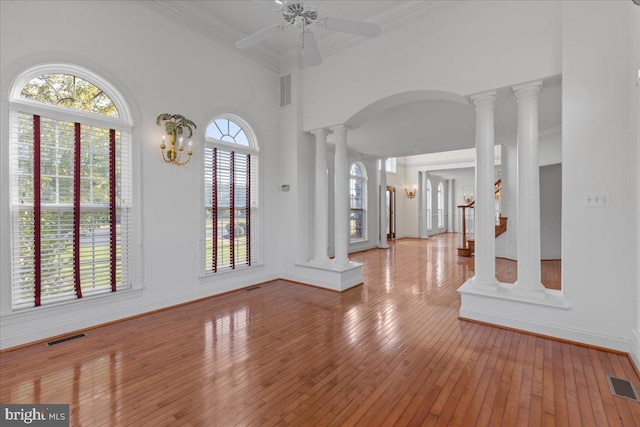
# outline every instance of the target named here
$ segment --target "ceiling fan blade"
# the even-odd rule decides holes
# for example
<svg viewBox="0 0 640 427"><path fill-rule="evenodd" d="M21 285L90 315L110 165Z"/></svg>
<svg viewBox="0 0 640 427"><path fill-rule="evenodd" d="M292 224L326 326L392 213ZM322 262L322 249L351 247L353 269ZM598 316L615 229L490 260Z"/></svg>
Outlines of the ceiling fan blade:
<svg viewBox="0 0 640 427"><path fill-rule="evenodd" d="M331 31L335 31L358 35L369 37L375 37L381 33L381 28L378 24L341 18L333 17L324 17L318 19L317 22L326 29Z"/></svg>
<svg viewBox="0 0 640 427"><path fill-rule="evenodd" d="M285 26L281 24L276 24L261 30L251 35L236 42L236 47L244 49L244 48L248 48L265 40L277 34L285 29Z"/></svg>
<svg viewBox="0 0 640 427"><path fill-rule="evenodd" d="M322 62L322 58L314 35L311 31L305 30L302 34L302 53L304 61L307 65L314 66L318 65Z"/></svg>

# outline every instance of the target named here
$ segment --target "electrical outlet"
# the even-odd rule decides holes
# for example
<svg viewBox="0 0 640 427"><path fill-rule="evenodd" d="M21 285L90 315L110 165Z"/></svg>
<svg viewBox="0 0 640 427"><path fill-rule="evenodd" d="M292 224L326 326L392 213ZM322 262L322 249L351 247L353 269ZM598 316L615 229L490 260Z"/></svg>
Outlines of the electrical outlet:
<svg viewBox="0 0 640 427"><path fill-rule="evenodd" d="M607 193L584 193L584 205L587 207L604 207L609 205L610 201L610 195L607 191Z"/></svg>

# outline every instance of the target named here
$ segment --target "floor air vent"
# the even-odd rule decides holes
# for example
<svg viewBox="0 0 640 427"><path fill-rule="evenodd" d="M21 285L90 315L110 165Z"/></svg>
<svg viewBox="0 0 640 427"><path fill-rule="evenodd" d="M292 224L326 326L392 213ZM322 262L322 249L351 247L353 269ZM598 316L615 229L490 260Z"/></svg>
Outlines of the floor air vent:
<svg viewBox="0 0 640 427"><path fill-rule="evenodd" d="M86 335L85 333L81 333L79 334L73 335L65 337L50 341L45 344L48 347L65 342L83 337L87 336Z"/></svg>
<svg viewBox="0 0 640 427"><path fill-rule="evenodd" d="M627 380L614 377L606 375L610 388L612 394L616 396L628 399L635 401L639 401L637 392L632 382Z"/></svg>
<svg viewBox="0 0 640 427"><path fill-rule="evenodd" d="M247 291L251 291L255 290L260 289L260 286L254 286L256 287L247 288L246 291L249 292Z"/></svg>

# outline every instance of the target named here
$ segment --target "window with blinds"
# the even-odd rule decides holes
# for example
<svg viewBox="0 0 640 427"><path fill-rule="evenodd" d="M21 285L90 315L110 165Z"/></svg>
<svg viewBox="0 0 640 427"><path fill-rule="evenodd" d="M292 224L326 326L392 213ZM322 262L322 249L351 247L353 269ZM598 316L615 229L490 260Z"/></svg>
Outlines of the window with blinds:
<svg viewBox="0 0 640 427"><path fill-rule="evenodd" d="M251 266L258 263L259 227L259 160L257 147L252 134L244 129L248 127L238 119L218 118L211 123L207 129L204 153L204 208L205 212L204 245L205 271L216 272Z"/></svg>
<svg viewBox="0 0 640 427"><path fill-rule="evenodd" d="M366 239L366 230L365 226L366 222L366 172L363 164L359 162L351 164L350 175L350 241L356 241Z"/></svg>
<svg viewBox="0 0 640 427"><path fill-rule="evenodd" d="M444 187L442 182L439 182L437 189L437 201L438 205L437 210L437 228L444 228Z"/></svg>
<svg viewBox="0 0 640 427"><path fill-rule="evenodd" d="M68 99L66 91L77 97L90 96L113 115L115 108L103 91L80 79L85 88L72 87L74 76L51 74L37 77L25 84L18 100L12 103L10 161L11 165L12 249L12 309L28 308L132 287L133 225L130 141L128 132L93 124L86 114L77 114L77 122L72 109L77 109L84 113L96 108L95 102L61 107L62 115L49 108L34 113L27 110L39 110L37 104L21 103L22 98L55 105L47 95L54 93Z"/></svg>
<svg viewBox="0 0 640 427"><path fill-rule="evenodd" d="M426 184L426 216L427 222L426 220L428 230L432 230L432 207L433 203L432 196L432 189L431 180L427 177Z"/></svg>

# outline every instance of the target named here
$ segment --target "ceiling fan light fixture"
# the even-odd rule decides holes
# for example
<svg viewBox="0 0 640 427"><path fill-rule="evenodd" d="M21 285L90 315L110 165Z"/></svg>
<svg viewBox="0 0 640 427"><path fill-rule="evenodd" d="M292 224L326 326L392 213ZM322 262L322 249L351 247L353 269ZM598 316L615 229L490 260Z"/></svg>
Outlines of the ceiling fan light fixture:
<svg viewBox="0 0 640 427"><path fill-rule="evenodd" d="M375 37L381 33L381 29L378 24L342 18L325 16L319 17L315 6L305 4L304 0L274 0L280 7L275 10L280 12L285 23L272 25L236 42L237 48L247 48L261 42L290 27L298 28L298 34L301 39L300 46L307 65L319 65L322 61L315 37L308 27L313 24L328 31L341 32L368 37Z"/></svg>

